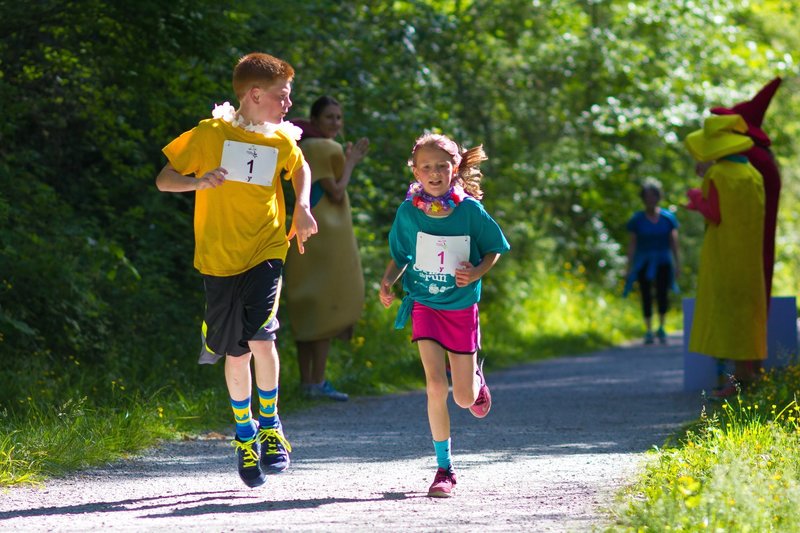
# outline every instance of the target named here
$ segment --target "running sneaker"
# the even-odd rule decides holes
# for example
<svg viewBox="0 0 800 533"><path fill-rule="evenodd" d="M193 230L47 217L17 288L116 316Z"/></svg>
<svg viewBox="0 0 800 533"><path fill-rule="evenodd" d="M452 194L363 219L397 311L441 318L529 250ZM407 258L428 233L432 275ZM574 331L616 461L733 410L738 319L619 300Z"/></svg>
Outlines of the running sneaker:
<svg viewBox="0 0 800 533"><path fill-rule="evenodd" d="M239 475L243 482L249 487L257 487L263 484L266 479L259 463L259 458L261 451L261 444L256 437L246 441L242 441L237 435L232 443L236 449Z"/></svg>
<svg viewBox="0 0 800 533"><path fill-rule="evenodd" d="M477 418L484 418L490 411L492 404L492 400L490 392L485 380L482 370L483 364L485 360L481 360L478 366L476 373L479 377L481 383L478 395L473 405L469 407L470 412Z"/></svg>
<svg viewBox="0 0 800 533"><path fill-rule="evenodd" d="M667 338L665 330L663 328L659 328L656 333L656 337L658 338L660 344L664 345L667 344Z"/></svg>
<svg viewBox="0 0 800 533"><path fill-rule="evenodd" d="M647 331L644 338L644 344L649 345L654 344L654 336L652 332L653 331Z"/></svg>
<svg viewBox="0 0 800 533"><path fill-rule="evenodd" d="M262 446L262 451L260 459L260 463L265 473L270 474L280 473L286 470L289 466L290 462L289 453L292 449L290 444L283 434L282 425L280 424L276 427L260 428L257 437Z"/></svg>
<svg viewBox="0 0 800 533"><path fill-rule="evenodd" d="M320 384L303 384L302 387L304 394L311 399L327 399L337 401L349 401L349 395L335 389L329 381L325 380Z"/></svg>
<svg viewBox="0 0 800 533"><path fill-rule="evenodd" d="M438 468L433 482L429 489L428 493L428 497L447 498L453 496L453 489L456 484L456 478L455 473L451 466L449 469L442 468Z"/></svg>

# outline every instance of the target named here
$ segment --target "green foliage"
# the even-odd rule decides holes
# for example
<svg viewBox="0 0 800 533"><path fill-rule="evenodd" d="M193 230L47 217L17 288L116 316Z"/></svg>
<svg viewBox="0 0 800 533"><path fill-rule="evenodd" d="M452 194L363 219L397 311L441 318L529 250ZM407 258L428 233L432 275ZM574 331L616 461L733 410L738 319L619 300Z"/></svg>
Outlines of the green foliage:
<svg viewBox="0 0 800 533"><path fill-rule="evenodd" d="M784 404L766 404L739 399L725 404L711 417L704 416L696 429L689 431L679 447L655 450L654 455L641 479L631 491L614 527L613 531L662 531L691 532L703 530L716 531L794 531L800 528L800 515L795 504L800 493L800 455L797 450L800 442L800 409L794 401ZM792 371L796 380L796 369Z"/></svg>

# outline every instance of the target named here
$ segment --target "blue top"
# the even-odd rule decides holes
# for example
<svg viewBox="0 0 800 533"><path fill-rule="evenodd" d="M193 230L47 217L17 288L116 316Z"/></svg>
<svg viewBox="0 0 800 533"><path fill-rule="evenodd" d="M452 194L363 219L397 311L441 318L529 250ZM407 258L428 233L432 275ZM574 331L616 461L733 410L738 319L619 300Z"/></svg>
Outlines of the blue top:
<svg viewBox="0 0 800 533"><path fill-rule="evenodd" d="M418 265L418 245L420 233L436 236L469 236L469 262L476 266L487 253L506 253L510 246L497 223L485 210L480 202L467 196L447 217L430 217L406 199L399 207L389 235L390 254L400 268L408 266L403 276L403 287L406 294L396 321L396 327L403 327L409 315L414 300L434 309L465 309L478 302L481 294L481 279L463 287L456 287L455 275L422 270Z"/></svg>
<svg viewBox="0 0 800 533"><path fill-rule="evenodd" d="M670 245L670 237L672 230L679 227L678 221L670 211L659 208L659 216L656 222L649 220L644 211L638 211L631 217L626 226L627 230L636 235L636 247L630 272L626 282L624 293L626 296L630 291L642 268L647 268L646 275L648 280L654 280L659 266L664 264L673 265L673 258ZM671 272L671 286L674 291L678 291L674 278L674 272Z"/></svg>
<svg viewBox="0 0 800 533"><path fill-rule="evenodd" d="M644 211L639 211L634 214L628 222L626 227L629 232L636 234L637 238L637 252L670 251L670 235L673 229L677 229L679 225L676 218L670 211L663 209L659 209L659 216L657 222L654 223L648 219Z"/></svg>

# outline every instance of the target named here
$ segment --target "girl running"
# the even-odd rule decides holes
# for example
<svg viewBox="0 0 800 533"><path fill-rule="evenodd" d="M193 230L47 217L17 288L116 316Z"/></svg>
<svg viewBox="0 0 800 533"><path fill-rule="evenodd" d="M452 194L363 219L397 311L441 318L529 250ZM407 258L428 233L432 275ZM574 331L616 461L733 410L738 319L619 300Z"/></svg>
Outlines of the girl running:
<svg viewBox="0 0 800 533"><path fill-rule="evenodd" d="M487 159L481 146L462 151L454 141L444 135L426 134L416 140L409 163L416 181L410 185L405 201L399 206L389 237L391 257L380 286L380 299L387 309L395 298L390 287L402 276L405 294L394 327L402 329L410 316L412 323L412 342L417 342L426 377L427 407L438 469L428 493L430 497L451 497L456 481L450 447L450 421L447 404L449 390L447 373L450 368L455 403L479 418L486 417L491 407L491 396L476 355L480 342L478 306L481 290L481 279L510 247L500 228L479 202L482 197L480 163Z"/></svg>

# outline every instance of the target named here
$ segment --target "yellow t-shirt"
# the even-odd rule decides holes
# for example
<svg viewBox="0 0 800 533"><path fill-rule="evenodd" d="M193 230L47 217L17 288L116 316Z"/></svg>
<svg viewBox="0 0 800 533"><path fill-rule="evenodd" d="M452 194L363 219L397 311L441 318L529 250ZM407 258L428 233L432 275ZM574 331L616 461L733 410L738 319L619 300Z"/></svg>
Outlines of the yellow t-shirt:
<svg viewBox="0 0 800 533"><path fill-rule="evenodd" d="M289 179L304 162L302 153L293 138L280 130L269 136L244 130L220 119L207 119L169 143L163 151L174 168L181 174L199 177L220 166L224 141L229 140L269 146L278 149L276 170L270 187L230 181L217 188L196 191L194 220L195 246L194 266L203 274L218 276L232 276L243 272L268 259L284 259L289 245L285 228L285 203L279 178Z"/></svg>

